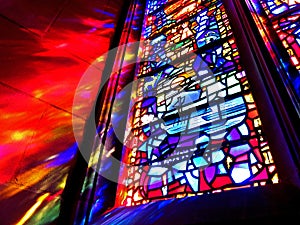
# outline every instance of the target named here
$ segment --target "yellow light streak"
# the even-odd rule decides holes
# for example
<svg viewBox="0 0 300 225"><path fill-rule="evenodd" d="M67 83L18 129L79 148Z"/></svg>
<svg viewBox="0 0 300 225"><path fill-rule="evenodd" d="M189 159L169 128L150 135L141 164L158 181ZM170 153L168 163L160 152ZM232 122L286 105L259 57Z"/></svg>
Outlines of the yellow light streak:
<svg viewBox="0 0 300 225"><path fill-rule="evenodd" d="M25 224L25 223L34 213L46 198L50 195L49 193L45 193L45 194L39 197L37 201L25 214L21 219L16 225L21 225Z"/></svg>

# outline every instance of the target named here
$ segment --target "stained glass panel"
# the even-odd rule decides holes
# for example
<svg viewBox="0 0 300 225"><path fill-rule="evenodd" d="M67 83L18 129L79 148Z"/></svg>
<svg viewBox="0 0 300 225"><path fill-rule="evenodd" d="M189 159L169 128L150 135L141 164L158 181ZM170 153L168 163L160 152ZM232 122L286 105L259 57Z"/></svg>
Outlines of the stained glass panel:
<svg viewBox="0 0 300 225"><path fill-rule="evenodd" d="M270 149L264 133L258 111L248 82L246 73L240 61L239 51L222 0L207 1L195 0L186 0L160 1L148 0L146 8L146 13L140 48L141 62L137 69L136 84L131 97L131 108L128 119L123 160L127 165L122 168L121 181L124 187L119 189L117 202L122 205L136 205L159 199L190 196L248 187L261 186L267 183L278 183L278 177Z"/></svg>
<svg viewBox="0 0 300 225"><path fill-rule="evenodd" d="M300 1L292 0L294 1L265 1L261 0L260 2L263 8L270 19L272 25L290 56L291 57L291 61L296 68L300 71L300 62L299 58L300 50L300 20L299 22L300 14Z"/></svg>
<svg viewBox="0 0 300 225"><path fill-rule="evenodd" d="M286 75L283 80L296 106L300 104L300 56L300 1L296 0L251 0L247 1L253 17L270 52L275 52L272 56L273 58L278 57L281 65L285 70ZM294 72L287 68L289 64L296 69ZM282 46L286 50L285 54L280 50ZM285 60L285 55L289 56L287 62ZM277 39L281 42L281 46L278 45Z"/></svg>

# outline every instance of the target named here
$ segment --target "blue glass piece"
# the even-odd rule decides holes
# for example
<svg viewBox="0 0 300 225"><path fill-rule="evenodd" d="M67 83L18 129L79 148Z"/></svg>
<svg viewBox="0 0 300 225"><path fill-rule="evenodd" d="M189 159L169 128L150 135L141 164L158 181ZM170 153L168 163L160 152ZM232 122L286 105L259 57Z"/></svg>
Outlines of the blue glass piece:
<svg viewBox="0 0 300 225"><path fill-rule="evenodd" d="M174 176L176 180L180 180L184 175L183 173L176 171L176 168L174 168Z"/></svg>
<svg viewBox="0 0 300 225"><path fill-rule="evenodd" d="M240 128L238 128L241 133L241 134L246 136L249 135L249 131L247 126L245 123L240 126L238 127Z"/></svg>
<svg viewBox="0 0 300 225"><path fill-rule="evenodd" d="M156 98L154 97L148 97L150 98L145 98L142 103L142 107L144 108L148 107L153 104L155 104L156 100Z"/></svg>
<svg viewBox="0 0 300 225"><path fill-rule="evenodd" d="M209 165L208 164L208 162L201 156L193 158L193 161L196 167L201 167Z"/></svg>
<svg viewBox="0 0 300 225"><path fill-rule="evenodd" d="M147 152L148 148L147 142L143 142L143 144L139 147L139 151L142 151Z"/></svg>
<svg viewBox="0 0 300 225"><path fill-rule="evenodd" d="M252 149L250 148L249 144L244 144L239 146L233 147L231 147L230 150L230 154L236 157L237 156L238 156L247 152Z"/></svg>
<svg viewBox="0 0 300 225"><path fill-rule="evenodd" d="M250 156L250 160L251 164L255 164L257 161L256 157L252 154L254 153L251 153Z"/></svg>
<svg viewBox="0 0 300 225"><path fill-rule="evenodd" d="M185 173L188 183L193 191L196 192L197 192L199 188L198 181L199 183L199 179L194 177L190 172L186 172L188 173Z"/></svg>
<svg viewBox="0 0 300 225"><path fill-rule="evenodd" d="M226 174L227 173L225 168L223 164L219 164L218 167L218 171L217 169L218 172L216 173L221 174Z"/></svg>
<svg viewBox="0 0 300 225"><path fill-rule="evenodd" d="M168 169L164 167L159 166L155 167L157 166L151 166L148 172L148 175L151 176L157 176L161 177L161 175L165 173Z"/></svg>
<svg viewBox="0 0 300 225"><path fill-rule="evenodd" d="M174 165L173 166L174 169L183 171L186 170L186 162L184 161L182 162L180 162Z"/></svg>
<svg viewBox="0 0 300 225"><path fill-rule="evenodd" d="M171 171L168 171L167 176L168 183L172 182L174 179Z"/></svg>
<svg viewBox="0 0 300 225"><path fill-rule="evenodd" d="M227 140L230 141L236 140L240 139L240 135L236 128L234 128L227 137Z"/></svg>
<svg viewBox="0 0 300 225"><path fill-rule="evenodd" d="M240 163L242 164L238 164L234 165L234 168L232 169L231 176L235 183L241 183L248 179L251 175L248 163Z"/></svg>
<svg viewBox="0 0 300 225"><path fill-rule="evenodd" d="M209 137L206 135L202 135L202 136L197 139L196 138L195 144L205 143L209 142Z"/></svg>
<svg viewBox="0 0 300 225"><path fill-rule="evenodd" d="M222 150L220 150L212 152L212 157L211 155L212 159L211 158L212 162L212 163L216 163L221 161L223 160L225 156Z"/></svg>
<svg viewBox="0 0 300 225"><path fill-rule="evenodd" d="M150 176L149 182L148 189L153 189L160 188L162 186L162 182L161 177Z"/></svg>

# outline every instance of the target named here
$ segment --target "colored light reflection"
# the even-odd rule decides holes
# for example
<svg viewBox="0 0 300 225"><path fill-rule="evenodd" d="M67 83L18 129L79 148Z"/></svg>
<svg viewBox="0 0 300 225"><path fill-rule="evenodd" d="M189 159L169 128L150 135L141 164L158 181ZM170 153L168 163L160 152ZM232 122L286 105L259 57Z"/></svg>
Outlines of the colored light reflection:
<svg viewBox="0 0 300 225"><path fill-rule="evenodd" d="M90 4L84 3L84 7L79 7L79 2L67 6L46 32L39 31L35 33L43 33L43 37L38 37L17 26L0 20L0 25L7 28L5 35L6 39L2 39L0 62L2 73L0 84L0 97L1 101L0 114L2 132L0 134L0 185L0 204L5 211L5 215L1 214L0 224L51 224L58 218L60 207L60 200L71 164L77 149L73 133L72 120L72 109L74 94L80 79L94 60L108 50L120 9L113 7L120 2L116 2L109 5L100 4L100 9L95 2ZM87 111L92 104L92 95L89 91L89 86L82 92L86 101L78 106L77 115L78 124L84 124L84 119L79 116L83 111ZM103 69L103 61L96 66L92 66L94 75ZM29 16L28 10L23 17ZM86 11L95 13L86 15ZM43 21L43 15L39 18ZM14 210L6 210L11 207ZM29 27L31 31L36 32Z"/></svg>
<svg viewBox="0 0 300 225"><path fill-rule="evenodd" d="M25 224L30 217L34 214L37 209L42 203L49 195L49 193L45 193L45 194L39 197L37 201L25 214L22 218L16 225L21 225Z"/></svg>

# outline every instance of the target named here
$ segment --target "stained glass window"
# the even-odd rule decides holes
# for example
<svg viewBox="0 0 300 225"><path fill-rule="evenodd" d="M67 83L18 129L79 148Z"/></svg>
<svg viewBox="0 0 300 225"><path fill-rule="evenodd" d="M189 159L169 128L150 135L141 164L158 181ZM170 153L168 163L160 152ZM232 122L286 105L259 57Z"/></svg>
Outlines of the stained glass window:
<svg viewBox="0 0 300 225"><path fill-rule="evenodd" d="M292 97L292 99L299 108L300 88L300 37L300 1L296 0L248 0L247 3L252 13L252 15L269 50L273 55L273 59L278 56L280 65L285 68L286 76L283 77L283 81L288 89L289 93ZM291 71L286 68L290 65L295 68L296 71ZM286 54L289 57L288 62L285 62L284 57ZM286 50L285 54L280 49L281 45ZM277 38L280 43L278 45Z"/></svg>
<svg viewBox="0 0 300 225"><path fill-rule="evenodd" d="M202 0L147 0L146 10L140 48L141 63L137 67L135 79L136 85L132 92L131 99L131 104L124 143L123 160L126 164L121 170L121 184L117 196L117 204L130 206L149 202L158 199L199 195L224 191L239 188L262 186L268 183L275 183L279 182L276 170L268 142L263 130L263 126L247 77L252 75L247 74L240 60L239 50L222 0L200 1Z"/></svg>

